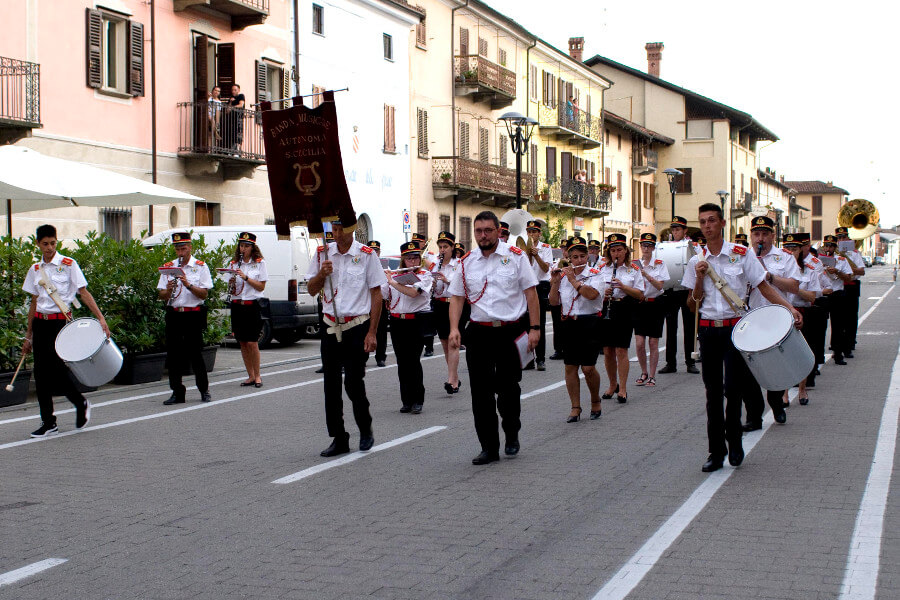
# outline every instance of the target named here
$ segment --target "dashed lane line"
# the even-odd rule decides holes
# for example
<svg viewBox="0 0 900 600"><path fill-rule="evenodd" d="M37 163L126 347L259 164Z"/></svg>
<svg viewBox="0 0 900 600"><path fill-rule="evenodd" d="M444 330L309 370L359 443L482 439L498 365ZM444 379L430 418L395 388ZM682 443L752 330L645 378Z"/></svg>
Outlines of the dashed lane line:
<svg viewBox="0 0 900 600"><path fill-rule="evenodd" d="M51 558L30 564L15 570L0 574L0 586L8 585L37 574L56 566L67 562L67 559L55 558Z"/></svg>

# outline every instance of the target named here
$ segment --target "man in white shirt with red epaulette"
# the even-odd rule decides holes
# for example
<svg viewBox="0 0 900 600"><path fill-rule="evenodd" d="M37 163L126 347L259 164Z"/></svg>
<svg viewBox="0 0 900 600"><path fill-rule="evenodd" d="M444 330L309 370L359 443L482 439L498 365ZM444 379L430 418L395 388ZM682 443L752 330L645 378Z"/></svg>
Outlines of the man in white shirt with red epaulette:
<svg viewBox="0 0 900 600"><path fill-rule="evenodd" d="M538 282L536 289L540 304L540 339L535 350L535 365L538 371L545 371L546 343L545 329L546 325L546 312L550 306L549 302L550 280L550 267L553 262L552 249L550 245L541 241L541 221L532 220L527 222L526 227L527 235L531 243L527 252L536 278ZM526 369L532 366L527 364Z"/></svg>
<svg viewBox="0 0 900 600"><path fill-rule="evenodd" d="M449 292L453 297L450 304L450 333L448 344L458 349L462 341L459 324L465 301L471 306L471 319L465 329L466 358L469 371L475 427L482 450L472 461L477 466L499 460L499 437L497 427L497 412L499 412L506 438L505 453L511 457L519 453L521 359L515 341L528 329L527 349L532 351L539 341L540 306L536 291L537 280L525 254L521 249L499 241L500 221L493 212L483 211L476 216L473 223L477 247L460 259L460 273L451 282ZM523 316L528 313L528 322L523 324Z"/></svg>
<svg viewBox="0 0 900 600"><path fill-rule="evenodd" d="M823 242L824 253L820 257L835 261L833 266L827 266L824 270L830 281L832 291L829 309L831 324L831 346L833 353L833 362L837 365L846 365L845 356L852 353L849 320L856 320L856 315L851 312L852 303L848 302L848 292L845 286L852 281L853 270L847 259L836 254L838 239L833 235L825 235Z"/></svg>
<svg viewBox="0 0 900 600"><path fill-rule="evenodd" d="M860 277L865 275L865 266L861 255L856 249L843 252L852 272L851 280L845 283L845 288L846 324L848 348L844 355L847 358L854 358L853 351L856 346L856 337L858 325L859 300L861 293L861 286ZM848 227L837 227L835 233L839 247L842 242L850 241Z"/></svg>

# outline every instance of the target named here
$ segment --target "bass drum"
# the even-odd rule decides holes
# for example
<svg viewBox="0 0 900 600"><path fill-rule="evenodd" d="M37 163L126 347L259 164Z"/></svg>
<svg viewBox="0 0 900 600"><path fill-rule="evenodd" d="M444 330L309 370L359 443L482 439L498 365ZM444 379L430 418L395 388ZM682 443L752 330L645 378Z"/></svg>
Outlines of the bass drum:
<svg viewBox="0 0 900 600"><path fill-rule="evenodd" d="M748 367L762 388L775 391L788 389L804 379L811 371L815 362L813 353L799 330L794 327L794 320L790 311L779 305L768 305L750 311L737 323L732 332L732 342L744 359Z"/></svg>
<svg viewBox="0 0 900 600"><path fill-rule="evenodd" d="M662 260L665 264L671 278L663 284L663 290L668 290L679 287L685 271L686 265L694 253L690 240L685 239L681 241L669 241L659 242L656 246L656 258Z"/></svg>
<svg viewBox="0 0 900 600"><path fill-rule="evenodd" d="M113 340L106 337L98 320L91 318L78 318L67 324L59 333L55 341L55 349L57 354L65 363L75 377L85 386L98 387L109 382L118 374L123 362L123 355Z"/></svg>

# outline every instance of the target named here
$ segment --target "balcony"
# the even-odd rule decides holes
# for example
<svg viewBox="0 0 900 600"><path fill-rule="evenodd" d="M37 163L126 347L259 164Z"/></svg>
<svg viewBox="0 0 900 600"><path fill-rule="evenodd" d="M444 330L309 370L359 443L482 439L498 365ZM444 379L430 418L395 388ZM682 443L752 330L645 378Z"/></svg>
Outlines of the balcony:
<svg viewBox="0 0 900 600"><path fill-rule="evenodd" d="M743 199L739 196L736 200L733 197L731 211L731 218L738 218L748 214L752 211L754 200L754 195L750 192L743 192Z"/></svg>
<svg viewBox="0 0 900 600"><path fill-rule="evenodd" d="M40 120L40 68L39 64L4 57L0 57L0 144L10 144L30 135L33 129L42 127Z"/></svg>
<svg viewBox="0 0 900 600"><path fill-rule="evenodd" d="M249 26L263 24L269 14L269 0L174 0L174 11L179 12L195 7L206 7L231 16L231 27L232 31L241 30Z"/></svg>
<svg viewBox="0 0 900 600"><path fill-rule="evenodd" d="M557 140L581 145L586 150L602 146L601 119L577 107L562 102L553 107L539 104L538 118L541 133L555 136Z"/></svg>
<svg viewBox="0 0 900 600"><path fill-rule="evenodd" d="M249 177L257 166L265 163L265 157L260 114L253 110L231 108L225 104L211 108L207 102L184 102L178 104L179 120L179 156L191 160L196 174L217 172L221 166L227 178Z"/></svg>
<svg viewBox="0 0 900 600"><path fill-rule="evenodd" d="M634 149L632 160L632 166L633 174L638 175L643 175L656 172L658 168L658 152L644 148Z"/></svg>
<svg viewBox="0 0 900 600"><path fill-rule="evenodd" d="M514 72L496 64L478 55L454 56L455 91L458 96L470 96L476 102L485 101L490 103L492 110L510 106L516 98L516 78Z"/></svg>
<svg viewBox="0 0 900 600"><path fill-rule="evenodd" d="M516 170L479 161L452 156L445 156L432 158L434 197L446 197L457 195L462 199L468 199L473 202L500 207L514 207L516 199ZM523 172L521 182L521 195L524 203L533 197L535 192L535 176Z"/></svg>
<svg viewBox="0 0 900 600"><path fill-rule="evenodd" d="M529 208L534 207L538 209L551 206L559 210L572 210L575 216L585 216L593 218L609 215L611 208L611 192L607 190L600 190L598 186L569 179L556 179L541 180L539 184L540 195L536 197L534 201L529 203Z"/></svg>

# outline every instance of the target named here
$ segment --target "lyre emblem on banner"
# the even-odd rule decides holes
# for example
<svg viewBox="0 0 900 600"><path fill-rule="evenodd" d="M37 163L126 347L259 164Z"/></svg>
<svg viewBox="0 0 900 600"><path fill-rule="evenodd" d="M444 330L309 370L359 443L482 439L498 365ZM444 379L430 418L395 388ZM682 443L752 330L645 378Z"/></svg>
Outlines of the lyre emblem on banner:
<svg viewBox="0 0 900 600"><path fill-rule="evenodd" d="M296 162L292 167L298 171L295 178L295 184L298 190L302 192L307 196L311 196L321 186L321 179L316 170L319 165L319 161L315 161L308 165L302 165ZM310 170L314 178L314 184L302 184L301 179L304 169Z"/></svg>

